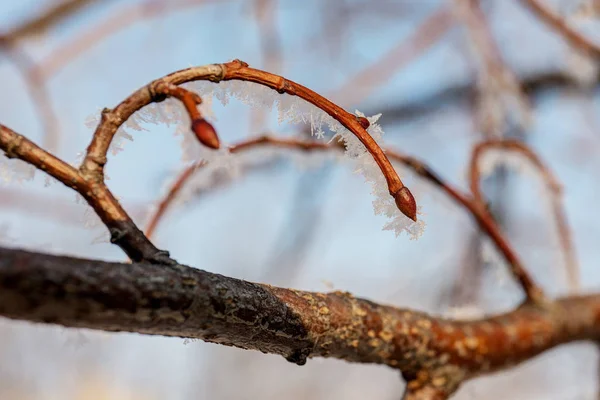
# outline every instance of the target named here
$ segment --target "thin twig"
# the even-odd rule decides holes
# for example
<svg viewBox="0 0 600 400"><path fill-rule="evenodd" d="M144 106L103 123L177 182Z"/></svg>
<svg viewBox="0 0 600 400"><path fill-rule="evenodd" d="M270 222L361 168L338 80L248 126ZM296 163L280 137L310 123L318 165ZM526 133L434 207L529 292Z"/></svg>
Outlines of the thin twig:
<svg viewBox="0 0 600 400"><path fill-rule="evenodd" d="M509 264L513 274L530 300L541 304L545 302L542 290L536 286L498 226L485 207L480 206L479 202L472 199L447 183L434 172L424 163L414 158L389 149L385 151L389 159L401 163L414 171L417 175L436 186L470 213L484 233L488 235ZM230 153L236 153L262 146L267 146L284 149L293 149L307 151L319 151L342 150L343 146L338 143L333 142L329 144L318 142L289 138L284 139L264 135L244 140L230 147ZM179 175L167 193L160 201L156 210L150 219L146 229L146 234L149 238L153 235L158 224L186 184L196 171L207 164L203 161L199 161L185 168L183 172Z"/></svg>
<svg viewBox="0 0 600 400"><path fill-rule="evenodd" d="M36 17L19 25L15 28L7 32L0 34L0 44L5 43L13 43L25 37L42 32L78 11L82 8L92 3L97 0L60 0L54 4L48 9Z"/></svg>
<svg viewBox="0 0 600 400"><path fill-rule="evenodd" d="M179 86L168 83L160 82L153 87L154 92L151 96L162 95L166 97L173 97L177 99L181 102L189 116L191 121L191 129L195 134L198 140L204 145L213 149L219 149L220 145L220 140L214 128L201 114L197 107L202 101L201 97L196 93Z"/></svg>
<svg viewBox="0 0 600 400"><path fill-rule="evenodd" d="M576 292L579 288L579 268L573 248L569 226L566 217L562 200L562 186L552 172L542 161L534 151L523 143L516 140L488 140L477 144L474 148L472 154L469 171L470 177L470 185L475 201L481 205L485 204L480 187L481 179L480 164L483 157L490 151L495 150L499 150L520 155L529 161L532 166L537 170L544 181L549 193L551 200L551 206L556 224L559 237L559 241L565 258L565 265L570 289Z"/></svg>
<svg viewBox="0 0 600 400"><path fill-rule="evenodd" d="M315 92L299 84L274 74L251 68L245 62L236 60L223 64L216 64L200 67L194 67L176 72L154 81L135 92L113 109L103 109L101 121L94 134L79 171L85 176L97 181L103 181L103 170L107 160L107 151L114 136L121 125L136 112L150 103L163 100L156 97L156 87L165 84L179 85L186 82L201 80L209 80L215 82L230 80L238 80L256 83L287 94L301 98L317 107L331 116L358 138L374 159L386 180L390 195L394 198L396 205L401 212L412 220L416 222L416 203L409 189L405 187L403 183L380 147L365 129L363 121Z"/></svg>
<svg viewBox="0 0 600 400"><path fill-rule="evenodd" d="M143 234L133 222L103 181L96 181L85 175L65 162L44 150L23 136L0 124L0 147L9 158L18 158L34 166L38 169L45 172L70 188L81 194L107 227L111 235L111 242L119 245L128 256L134 261L143 261L158 263L173 263L166 252L158 250Z"/></svg>
<svg viewBox="0 0 600 400"><path fill-rule="evenodd" d="M600 46L582 34L581 34L571 27L567 21L544 4L539 0L521 0L522 5L523 4L529 9L542 21L565 39L569 43L574 47L579 49L585 53L593 57L597 63L600 58Z"/></svg>
<svg viewBox="0 0 600 400"><path fill-rule="evenodd" d="M42 125L43 139L42 146L52 152L59 150L60 137L59 132L59 121L53 109L52 101L48 92L46 82L35 73L34 61L28 56L26 52L9 42L4 48L5 52L9 59L14 65L17 72L21 75L26 86L30 98L35 108Z"/></svg>

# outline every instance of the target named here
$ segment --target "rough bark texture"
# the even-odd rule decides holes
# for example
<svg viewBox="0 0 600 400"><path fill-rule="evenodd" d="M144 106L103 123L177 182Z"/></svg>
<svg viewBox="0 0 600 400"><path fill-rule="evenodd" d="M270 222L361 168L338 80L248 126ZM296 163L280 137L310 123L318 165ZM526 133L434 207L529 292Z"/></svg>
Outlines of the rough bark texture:
<svg viewBox="0 0 600 400"><path fill-rule="evenodd" d="M184 337L282 355L289 361L302 365L309 356L333 357L355 362L381 363L401 370L412 391L453 393L464 379L517 364L557 345L581 339L600 340L600 296L563 298L544 306L526 304L507 314L481 320L465 322L447 320L412 311L381 305L341 292L325 294L300 291L247 282L177 264L161 265L146 263L121 264L34 253L18 250L0 249L0 315L10 318L102 330Z"/></svg>

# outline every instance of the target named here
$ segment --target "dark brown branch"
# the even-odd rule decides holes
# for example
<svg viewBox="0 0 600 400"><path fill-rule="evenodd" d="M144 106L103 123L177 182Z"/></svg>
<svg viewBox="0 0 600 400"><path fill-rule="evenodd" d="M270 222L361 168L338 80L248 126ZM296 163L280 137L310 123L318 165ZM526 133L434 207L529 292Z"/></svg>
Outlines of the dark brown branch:
<svg viewBox="0 0 600 400"><path fill-rule="evenodd" d="M123 264L64 257L0 248L0 315L14 319L109 331L123 331L147 334L196 338L211 342L282 355L288 360L301 365L310 357L332 357L354 362L384 364L402 371L412 392L431 386L449 395L466 379L515 365L558 345L578 340L600 340L600 295L558 299L545 308L529 303L509 313L479 320L461 322L438 318L409 310L380 305L342 292L324 294L285 289L230 278L181 265Z"/></svg>

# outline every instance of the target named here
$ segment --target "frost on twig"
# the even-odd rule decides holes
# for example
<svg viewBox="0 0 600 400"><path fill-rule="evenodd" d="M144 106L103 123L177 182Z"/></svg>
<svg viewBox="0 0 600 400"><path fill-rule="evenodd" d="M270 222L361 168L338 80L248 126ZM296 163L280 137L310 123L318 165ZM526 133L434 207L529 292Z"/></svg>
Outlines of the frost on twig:
<svg viewBox="0 0 600 400"><path fill-rule="evenodd" d="M345 154L357 164L356 171L361 173L372 186L372 192L375 196L374 205L375 213L384 215L392 220L383 227L387 230L394 230L397 236L402 232L406 232L413 238L417 238L421 235L425 225L423 221L414 222L400 212L389 192L387 183L376 163L363 144L339 122L315 106L295 96L280 93L267 87L249 82L232 80L216 84L204 81L189 82L182 86L201 95L203 100L201 112L210 119L215 118L210 106L215 98L225 105L233 98L255 108L278 108L279 124L287 123L294 124L302 123L309 124L312 135L321 138L325 136L325 130L331 132L335 140L340 140L346 147ZM176 134L182 135L183 158L185 163L206 161L204 177L211 176L210 172L228 175L232 178L240 175L241 165L238 154L232 154L226 149L213 150L201 145L195 140L189 131L189 117L180 105L167 102L149 105L129 119L135 124L163 122L176 127ZM376 142L382 142L383 129L376 123L380 116L368 117L369 124L368 131ZM191 185L194 190L204 187L204 183ZM357 117L366 118L359 111Z"/></svg>
<svg viewBox="0 0 600 400"><path fill-rule="evenodd" d="M88 230L92 231L95 236L91 243L93 244L108 243L110 242L110 238L108 232L105 227L101 220L93 209L86 201L81 194L77 193L75 195L75 203L80 206L84 207L84 211L80 218L83 223L84 228Z"/></svg>
<svg viewBox="0 0 600 400"><path fill-rule="evenodd" d="M143 120L143 116L140 116L139 119L131 118L126 121L125 124L118 129L110 145L109 150L112 155L116 155L124 149L125 140L133 141L133 136L125 130L128 129L138 131L146 130L140 124L140 120ZM96 113L88 116L85 121L85 126L92 130L96 128L100 122L101 109L96 112ZM81 155L83 158L83 153Z"/></svg>
<svg viewBox="0 0 600 400"><path fill-rule="evenodd" d="M34 178L36 169L32 166L23 161L14 159L13 160L9 159L3 155L0 155L0 180L6 183L14 182L19 183L32 180Z"/></svg>
<svg viewBox="0 0 600 400"><path fill-rule="evenodd" d="M397 236L404 232L408 234L411 239L416 239L422 235L425 225L424 221L420 219L416 222L411 220L399 211L393 199L389 196L385 180L374 161L364 146L356 137L343 128L342 130L336 132L336 137L344 142L346 149L345 155L357 162L357 167L356 171L362 174L366 182L371 183L372 190L371 192L375 197L373 204L375 214L380 215L384 215L392 220L384 225L384 230L393 230ZM367 131L378 144L382 142L383 131L381 127L377 122L381 116L381 113L372 117L367 117L358 110L355 112L358 117L367 118L369 125ZM422 214L420 207L417 214Z"/></svg>

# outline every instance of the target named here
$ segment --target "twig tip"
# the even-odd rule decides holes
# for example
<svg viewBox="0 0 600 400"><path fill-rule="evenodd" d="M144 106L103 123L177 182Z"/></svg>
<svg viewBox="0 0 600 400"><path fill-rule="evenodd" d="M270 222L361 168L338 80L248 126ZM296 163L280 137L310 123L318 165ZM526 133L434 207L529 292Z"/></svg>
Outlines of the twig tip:
<svg viewBox="0 0 600 400"><path fill-rule="evenodd" d="M215 149L220 149L220 142L217 134L213 126L206 119L202 118L197 118L192 121L192 128L198 140L204 145L210 148Z"/></svg>
<svg viewBox="0 0 600 400"><path fill-rule="evenodd" d="M408 188L404 186L394 195L394 199L397 207L403 214L412 220L416 222L417 220L417 209L416 202L413 195Z"/></svg>

